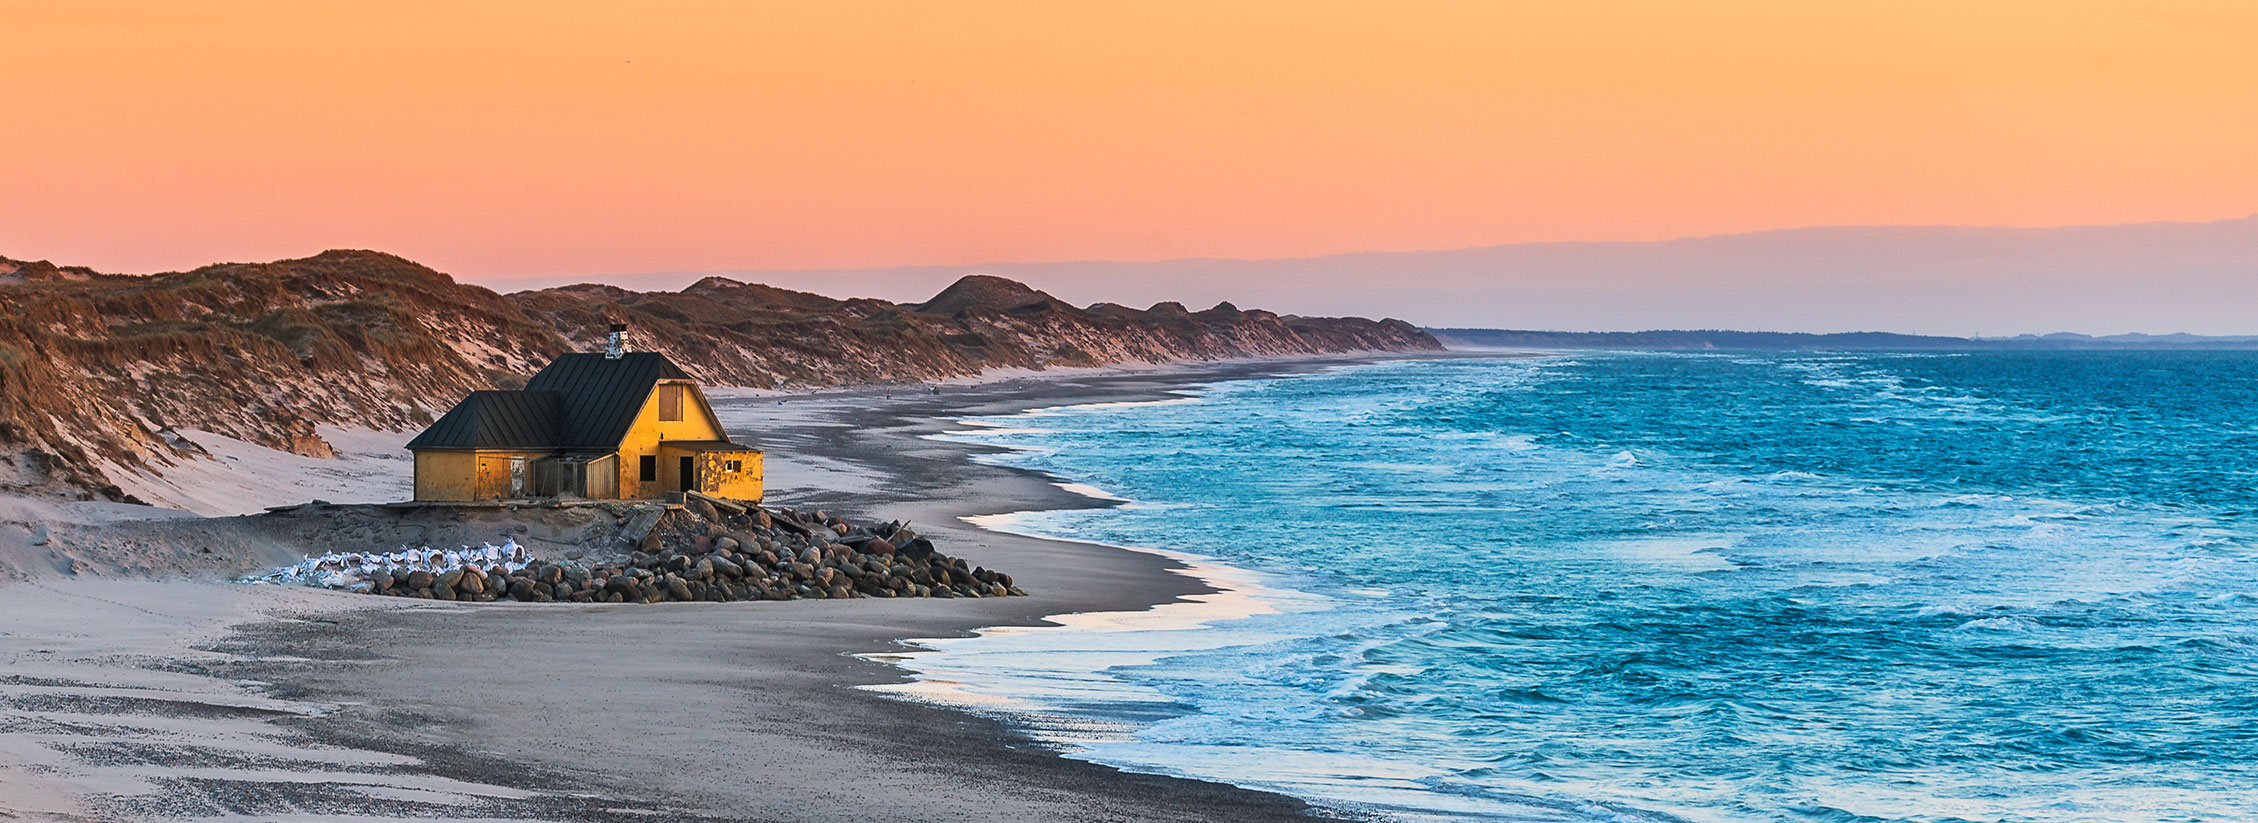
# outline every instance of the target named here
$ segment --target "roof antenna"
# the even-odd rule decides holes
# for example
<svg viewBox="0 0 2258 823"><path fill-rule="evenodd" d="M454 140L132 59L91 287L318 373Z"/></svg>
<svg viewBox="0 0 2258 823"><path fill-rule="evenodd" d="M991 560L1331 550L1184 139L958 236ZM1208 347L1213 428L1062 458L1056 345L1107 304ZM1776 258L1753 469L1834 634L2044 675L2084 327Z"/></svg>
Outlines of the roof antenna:
<svg viewBox="0 0 2258 823"><path fill-rule="evenodd" d="M605 353L606 359L616 360L622 358L627 351L626 334L627 325L623 323L611 323L609 330L609 338Z"/></svg>

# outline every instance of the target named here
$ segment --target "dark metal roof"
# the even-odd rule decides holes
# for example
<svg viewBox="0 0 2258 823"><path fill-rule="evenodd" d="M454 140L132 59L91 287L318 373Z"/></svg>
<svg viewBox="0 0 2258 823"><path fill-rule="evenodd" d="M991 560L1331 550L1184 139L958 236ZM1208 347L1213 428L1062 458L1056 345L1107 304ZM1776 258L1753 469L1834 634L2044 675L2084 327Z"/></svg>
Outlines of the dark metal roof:
<svg viewBox="0 0 2258 823"><path fill-rule="evenodd" d="M529 392L552 392L563 397L562 426L552 447L574 449L617 449L659 379L691 379L661 353L627 353L615 360L600 353L566 353L529 380L525 388Z"/></svg>
<svg viewBox="0 0 2258 823"><path fill-rule="evenodd" d="M408 449L550 449L555 447L563 422L564 398L555 391L475 391L408 444Z"/></svg>

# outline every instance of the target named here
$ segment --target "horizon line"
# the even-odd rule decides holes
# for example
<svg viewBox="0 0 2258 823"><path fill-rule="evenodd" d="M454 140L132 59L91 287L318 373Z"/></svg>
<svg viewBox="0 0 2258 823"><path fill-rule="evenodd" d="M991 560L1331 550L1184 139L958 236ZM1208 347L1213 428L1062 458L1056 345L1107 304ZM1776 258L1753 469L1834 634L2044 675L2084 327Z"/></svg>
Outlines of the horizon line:
<svg viewBox="0 0 2258 823"><path fill-rule="evenodd" d="M2258 220L2258 210L2240 215L2203 220L2149 220L2115 223L2075 223L2044 225L1921 223L1815 224L1687 235L1645 240L1548 240L1514 241L1467 246L1402 249L1369 249L1274 257L1237 257L1197 256L1142 259L1128 258L1075 258L964 263L903 263L863 266L795 267L753 267L619 271L588 275L598 277L723 276L734 274L783 273L802 274L879 272L894 270L1125 264L1152 265L1187 263L1261 263L1326 260L1362 256L1435 254L1499 249L1556 246L1654 245L1810 231L1841 230L1952 230L2037 232L2172 225L2211 225ZM549 278L557 275L513 275L488 278L494 280L525 280Z"/></svg>

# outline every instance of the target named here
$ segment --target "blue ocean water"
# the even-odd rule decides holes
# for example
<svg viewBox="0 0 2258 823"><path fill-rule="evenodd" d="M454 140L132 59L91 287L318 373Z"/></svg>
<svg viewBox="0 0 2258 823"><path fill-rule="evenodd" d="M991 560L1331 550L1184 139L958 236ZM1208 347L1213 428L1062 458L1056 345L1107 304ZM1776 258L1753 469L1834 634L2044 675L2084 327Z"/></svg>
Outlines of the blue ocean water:
<svg viewBox="0 0 2258 823"><path fill-rule="evenodd" d="M953 679L1081 745L1079 756L1124 767L1201 776L1354 804L1402 819L1793 821L2258 821L2258 354L2062 352L1942 354L1604 353L1366 364L1305 376L1213 384L1180 401L1064 408L982 421L957 437L1014 447L996 458L1131 501L1115 508L1017 515L1003 528L1188 554L1236 570L1242 603L1186 621L991 633L910 665Z"/></svg>

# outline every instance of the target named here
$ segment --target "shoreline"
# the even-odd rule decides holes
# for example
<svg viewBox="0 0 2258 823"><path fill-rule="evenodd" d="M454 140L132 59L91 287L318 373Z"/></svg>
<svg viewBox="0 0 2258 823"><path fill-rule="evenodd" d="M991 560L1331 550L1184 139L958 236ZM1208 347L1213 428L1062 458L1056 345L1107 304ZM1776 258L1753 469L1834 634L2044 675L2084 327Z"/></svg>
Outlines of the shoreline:
<svg viewBox="0 0 2258 823"><path fill-rule="evenodd" d="M315 749L392 762L380 779L299 776L287 782L259 774L164 777L177 752L152 758L127 781L81 785L121 797L108 810L150 817L270 816L289 809L308 821L381 813L585 820L639 819L652 811L702 819L817 820L848 814L878 819L1089 820L1309 820L1326 814L1295 798L1193 779L1127 772L1067 757L1000 719L857 688L911 682L912 673L865 656L905 652L917 638L966 637L983 628L1051 625L1050 615L1144 610L1214 592L1175 560L1135 550L1064 542L981 529L962 518L1113 504L1061 488L1052 477L971 460L990 447L927 438L971 418L1083 403L1167 399L1196 384L1302 373L1349 363L1421 358L1420 353L1209 364L1163 369L1006 379L918 394L915 387L869 387L794 395L716 396L717 413L771 453L771 505L811 506L912 522L952 554L1013 574L1030 597L940 601L876 600L653 606L378 604L354 595L296 592L280 597L219 584L49 580L34 586L66 594L83 587L156 586L194 592L203 626L253 613L218 640L185 643L176 658L197 658L198 676L316 709L235 721L234 736L280 733ZM0 732L0 789L28 762L68 774L88 767L34 752ZM139 807L151 785L194 789L195 801ZM5 633L0 654L25 644L19 633Z"/></svg>

